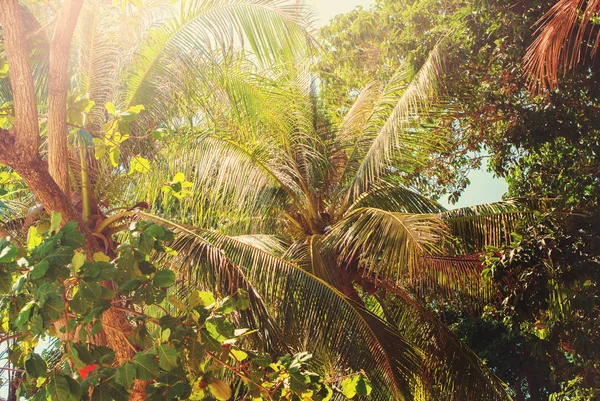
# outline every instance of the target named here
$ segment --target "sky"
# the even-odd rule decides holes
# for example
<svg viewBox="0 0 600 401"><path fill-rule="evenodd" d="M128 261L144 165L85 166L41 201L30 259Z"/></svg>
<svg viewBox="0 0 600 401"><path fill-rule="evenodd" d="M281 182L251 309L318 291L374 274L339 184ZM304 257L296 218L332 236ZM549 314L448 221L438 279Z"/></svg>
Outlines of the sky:
<svg viewBox="0 0 600 401"><path fill-rule="evenodd" d="M442 197L439 201L445 208L453 208L469 206L497 201L501 199L502 195L507 191L507 184L503 179L495 178L491 173L487 172L485 166L482 169L470 172L468 177L471 182L470 186L464 191L458 203L454 205L449 205L446 201L447 197ZM327 24L336 15L349 12L357 6L361 6L367 8L375 2L372 0L306 0L304 1L315 9L315 23L317 28Z"/></svg>

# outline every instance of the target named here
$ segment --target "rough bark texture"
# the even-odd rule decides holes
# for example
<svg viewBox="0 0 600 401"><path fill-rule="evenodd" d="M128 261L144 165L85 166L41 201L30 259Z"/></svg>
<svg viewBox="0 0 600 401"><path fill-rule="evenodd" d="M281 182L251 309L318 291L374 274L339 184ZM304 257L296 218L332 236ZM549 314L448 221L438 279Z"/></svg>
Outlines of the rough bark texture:
<svg viewBox="0 0 600 401"><path fill-rule="evenodd" d="M73 33L83 4L83 0L67 0L59 14L50 47L49 62L48 105L48 166L51 175L64 193L70 194L70 183L68 169L67 124L68 65Z"/></svg>
<svg viewBox="0 0 600 401"><path fill-rule="evenodd" d="M28 57L28 53L23 25L17 0L1 0L0 5L0 22L3 28L3 35L7 61L11 69L9 75L12 88L19 88L13 94L15 117L13 141L17 143L22 157L27 158L38 155L39 141L39 133L37 104L32 76L32 72ZM3 153L12 149L3 149ZM0 140L0 144L4 141Z"/></svg>

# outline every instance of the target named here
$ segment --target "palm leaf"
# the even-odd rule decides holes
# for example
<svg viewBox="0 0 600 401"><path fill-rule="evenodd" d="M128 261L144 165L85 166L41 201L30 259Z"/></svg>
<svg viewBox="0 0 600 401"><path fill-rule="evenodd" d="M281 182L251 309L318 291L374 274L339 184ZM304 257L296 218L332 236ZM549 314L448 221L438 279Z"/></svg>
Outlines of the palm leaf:
<svg viewBox="0 0 600 401"><path fill-rule="evenodd" d="M425 158L438 143L420 135L415 135L410 128L413 123L413 119L428 111L436 94L436 82L441 73L442 67L442 57L440 47L436 46L431 52L428 58L421 68L407 86L404 84L407 75L406 71L401 69L392 79L384 91L381 99L350 156L350 160L344 176L351 177L348 196L351 201L379 180L387 167L391 165L393 160L402 160L403 164L415 166L421 164ZM353 167L353 163L357 163L357 167Z"/></svg>
<svg viewBox="0 0 600 401"><path fill-rule="evenodd" d="M524 68L530 75L530 86L535 90L549 89L554 90L558 86L558 73L571 69L583 59L589 55L594 56L600 44L600 29L594 34L595 24L594 20L600 8L600 1L596 0L587 1L579 0L559 0L538 22L537 37L528 49L524 59Z"/></svg>
<svg viewBox="0 0 600 401"><path fill-rule="evenodd" d="M419 258L423 255L434 254L439 251L439 244L445 233L446 227L437 216L432 214L418 214L393 212L371 207L355 208L333 227L326 240L329 246L339 254L340 259L346 263L351 264L353 260L358 260L366 275L379 275L391 280L399 281L413 276L419 265Z"/></svg>
<svg viewBox="0 0 600 401"><path fill-rule="evenodd" d="M450 401L478 401L482 400L497 401L508 401L512 398L506 393L506 385L470 350L465 346L455 334L448 330L447 326L434 315L423 307L406 292L398 287L388 289L389 294L385 300L384 306L397 324L400 330L409 340L423 351L425 356L424 366L429 375L429 388L434 395L427 399L442 399Z"/></svg>
<svg viewBox="0 0 600 401"><path fill-rule="evenodd" d="M288 261L278 258L252 246L220 234L201 230L192 231L170 222L160 219L159 223L175 229L178 233L176 243L171 246L179 252L179 257L191 260L206 258L203 254L209 250L217 269L219 261L216 255L223 255L242 270L244 276L260 296L276 310L286 341L298 344L304 339L308 340L306 346L311 350L326 349L336 354L340 361L356 370L363 369L374 383L373 399L412 399L411 389L420 371L418 364L419 356L396 332L381 319L369 312L361 305L351 300L328 284ZM142 218L157 221L156 217L140 214ZM224 275L215 275L216 280ZM211 249L206 246L207 242L211 244Z"/></svg>
<svg viewBox="0 0 600 401"><path fill-rule="evenodd" d="M420 299L440 299L451 303L476 309L484 302L492 298L491 284L482 277L483 267L480 254L465 256L450 256L430 255L422 256L419 260L420 267L416 269L411 281L406 283L407 287L411 288Z"/></svg>
<svg viewBox="0 0 600 401"><path fill-rule="evenodd" d="M153 80L157 77L169 72L167 60L173 61L181 58L191 50L209 53L214 44L231 43L235 35L243 41L247 40L257 57L262 60L277 58L282 54L290 55L293 49L305 47L311 42L304 29L303 8L281 0L209 0L207 1L192 1L183 11L179 18L170 19L154 27L146 37L125 81L127 88L123 102L126 108L139 103L152 106L152 95L156 88Z"/></svg>
<svg viewBox="0 0 600 401"><path fill-rule="evenodd" d="M452 235L463 240L464 247L459 246L458 251L475 252L483 250L487 245L498 246L511 243L511 235L523 221L531 217L533 212L526 205L513 201L499 202L451 210L440 213L440 217L448 226Z"/></svg>
<svg viewBox="0 0 600 401"><path fill-rule="evenodd" d="M104 105L113 98L118 82L118 75L126 48L123 42L123 33L119 29L118 23L120 16L117 7L108 6L98 1L87 1L80 16L74 43L74 49L77 56L77 90L82 94L88 94L90 99L96 103L87 118L87 125L94 129L99 129L105 118Z"/></svg>
<svg viewBox="0 0 600 401"><path fill-rule="evenodd" d="M372 189L361 194L349 208L348 213L357 208L370 207L374 207L392 212L411 213L439 213L446 210L436 202L428 198L400 185L396 185L383 182L382 184L373 186Z"/></svg>

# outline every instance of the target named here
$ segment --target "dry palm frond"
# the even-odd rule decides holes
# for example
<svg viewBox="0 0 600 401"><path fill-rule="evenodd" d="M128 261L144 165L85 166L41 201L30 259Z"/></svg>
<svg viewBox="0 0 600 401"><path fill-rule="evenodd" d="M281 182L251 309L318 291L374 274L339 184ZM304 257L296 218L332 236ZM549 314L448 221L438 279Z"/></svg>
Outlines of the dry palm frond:
<svg viewBox="0 0 600 401"><path fill-rule="evenodd" d="M548 88L552 90L557 88L559 71L566 72L567 69L571 69L584 58L588 56L594 56L600 44L600 30L594 35L593 19L600 10L600 0L560 0L538 21L539 27L536 32L538 36L530 46L524 58L524 69L530 76L530 86L535 90L542 90Z"/></svg>

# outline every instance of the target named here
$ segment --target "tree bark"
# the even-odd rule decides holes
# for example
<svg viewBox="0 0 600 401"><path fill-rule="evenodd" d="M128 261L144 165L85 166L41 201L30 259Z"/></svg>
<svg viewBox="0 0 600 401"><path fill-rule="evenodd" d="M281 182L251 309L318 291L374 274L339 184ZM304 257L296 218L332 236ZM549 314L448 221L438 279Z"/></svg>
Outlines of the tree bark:
<svg viewBox="0 0 600 401"><path fill-rule="evenodd" d="M6 56L10 71L9 75L13 94L15 117L13 141L22 153L21 157L27 158L39 155L39 132L37 104L32 74L20 10L17 0L1 0L0 5L0 19L3 29L4 46L6 50Z"/></svg>
<svg viewBox="0 0 600 401"><path fill-rule="evenodd" d="M69 57L73 33L83 4L83 0L67 0L59 14L50 46L49 63L48 98L48 166L50 174L64 193L70 194L70 180L68 170L67 123L68 68Z"/></svg>

